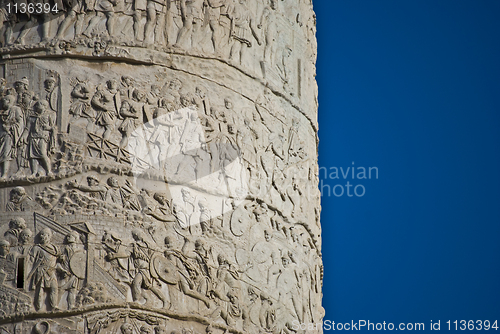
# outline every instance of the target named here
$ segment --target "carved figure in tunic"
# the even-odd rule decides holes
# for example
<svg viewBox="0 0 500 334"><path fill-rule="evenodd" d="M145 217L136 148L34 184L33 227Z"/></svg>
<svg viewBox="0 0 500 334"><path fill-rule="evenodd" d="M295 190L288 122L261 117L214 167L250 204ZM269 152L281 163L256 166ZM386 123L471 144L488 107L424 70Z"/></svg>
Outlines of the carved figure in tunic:
<svg viewBox="0 0 500 334"><path fill-rule="evenodd" d="M266 6L263 12L258 28L264 28L264 38L265 43L264 54L264 62L265 62L272 66L274 65L273 59L276 54L278 44L276 39L278 36L277 22L278 0L270 0L269 6Z"/></svg>
<svg viewBox="0 0 500 334"><path fill-rule="evenodd" d="M87 82L78 81L71 92L72 101L68 112L76 118L83 117L88 120L87 131L91 130L96 118L96 111L90 107L90 89Z"/></svg>
<svg viewBox="0 0 500 334"><path fill-rule="evenodd" d="M58 111L58 107L59 93L57 89L57 80L53 77L48 77L44 82L44 88L46 92L46 96L45 99L49 102L49 106L51 110L56 112Z"/></svg>
<svg viewBox="0 0 500 334"><path fill-rule="evenodd" d="M153 198L160 204L153 208L147 206L144 210L144 213L153 217L163 222L176 222L176 217L172 214L172 210L170 207L170 203L166 195L159 193L154 193Z"/></svg>
<svg viewBox="0 0 500 334"><path fill-rule="evenodd" d="M123 0L97 0L94 9L96 14L90 21L87 28L82 34L88 37L91 37L93 31L104 16L106 17L106 25L107 31L110 37L114 35L114 31L116 18L115 11L115 6L116 6L123 2Z"/></svg>
<svg viewBox="0 0 500 334"><path fill-rule="evenodd" d="M150 262L152 259L154 251L147 243L143 232L138 230L133 230L132 235L134 239L134 243L132 243L128 252L121 253L117 252L108 254L106 257L107 261L120 258L130 258L132 264L128 271L133 278L131 285L132 296L134 301L142 304L146 303L146 299L143 290L149 290L155 294L163 303L163 307L168 307L168 302L158 286L156 286L158 283L157 278L153 277L150 270Z"/></svg>
<svg viewBox="0 0 500 334"><path fill-rule="evenodd" d="M132 107L131 103L127 100L123 100L120 109L120 116L124 119L118 129L122 134L122 138L120 143L120 147L127 147L128 143L128 139L133 132L140 124L139 116L141 116L140 111Z"/></svg>
<svg viewBox="0 0 500 334"><path fill-rule="evenodd" d="M6 178L9 171L10 162L16 158L17 154L17 146L22 133L23 133L25 120L21 108L15 106L15 97L12 95L8 95L1 99L2 107L0 115L0 178Z"/></svg>
<svg viewBox="0 0 500 334"><path fill-rule="evenodd" d="M245 0L235 0L234 5L228 14L231 22L230 38L234 40L234 43L231 48L230 55L230 59L241 65L243 60L246 49L252 46L251 40L253 36L259 45L261 45L260 37L258 35L254 20L251 15L245 3Z"/></svg>
<svg viewBox="0 0 500 334"><path fill-rule="evenodd" d="M180 0L181 13L183 21L183 25L179 31L176 43L173 47L183 47L188 50L192 47L197 48L198 44L199 32L201 27L203 23L204 16L203 11L204 0Z"/></svg>
<svg viewBox="0 0 500 334"><path fill-rule="evenodd" d="M92 98L91 103L99 112L97 116L96 123L104 128L103 139L108 140L112 132L115 128L115 122L121 103L120 93L118 90L118 84L116 80L108 80L106 83L106 88L99 86L96 92Z"/></svg>
<svg viewBox="0 0 500 334"><path fill-rule="evenodd" d="M164 44L164 30L165 20L166 2L170 0L148 0L146 10L147 21L144 30L144 40L146 44L153 44L153 42L160 44Z"/></svg>
<svg viewBox="0 0 500 334"><path fill-rule="evenodd" d="M221 8L226 5L227 0L206 0L206 9L208 20L208 24L210 28L211 32L211 39L214 50L215 55L221 57L221 46L223 30L220 24Z"/></svg>
<svg viewBox="0 0 500 334"><path fill-rule="evenodd" d="M51 162L49 156L55 152L56 119L57 114L49 109L49 103L45 100L41 100L36 103L34 107L34 114L29 117L23 136L28 145L26 155L30 165L32 175L36 175L39 164L44 169L47 175L51 175L52 171Z"/></svg>
<svg viewBox="0 0 500 334"><path fill-rule="evenodd" d="M25 189L21 186L17 186L10 191L9 196L9 200L6 205L6 211L31 211L37 208L36 203L32 199L32 198L28 196Z"/></svg>
<svg viewBox="0 0 500 334"><path fill-rule="evenodd" d="M78 242L80 238L77 232L71 232L66 236L65 241L66 245L63 249L62 253L60 257L60 263L57 267L60 272L64 275L64 280L61 282L62 284L61 288L67 291L67 297L68 309L71 309L75 307L76 296L81 284L81 279L74 274L72 266L71 261L75 255L83 252L83 246ZM83 263L80 265L84 265Z"/></svg>
<svg viewBox="0 0 500 334"><path fill-rule="evenodd" d="M30 282L30 289L35 291L35 309L40 310L45 300L45 291L48 291L49 306L53 309L57 309L58 295L58 284L56 274L57 260L60 254L59 248L55 245L50 243L51 241L52 233L49 228L43 228L39 235L40 242L33 247L30 253L31 263L33 264L30 272L27 277Z"/></svg>
<svg viewBox="0 0 500 334"><path fill-rule="evenodd" d="M104 186L100 185L100 182L98 178L92 175L87 177L87 185L80 185L75 181L71 181L67 183L68 187L77 189L87 194L91 199L104 200L107 189Z"/></svg>
<svg viewBox="0 0 500 334"><path fill-rule="evenodd" d="M65 7L66 15L64 19L60 24L55 38L60 39L64 38L67 31L71 26L74 22L74 36L77 37L81 35L83 30L83 25L85 17L85 12L86 8L90 5L87 0L65 0Z"/></svg>

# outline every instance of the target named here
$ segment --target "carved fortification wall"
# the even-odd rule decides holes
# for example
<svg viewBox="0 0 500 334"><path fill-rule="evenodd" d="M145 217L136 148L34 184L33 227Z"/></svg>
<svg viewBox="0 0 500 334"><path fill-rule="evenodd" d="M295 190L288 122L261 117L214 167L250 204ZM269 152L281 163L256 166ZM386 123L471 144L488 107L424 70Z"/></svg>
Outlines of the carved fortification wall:
<svg viewBox="0 0 500 334"><path fill-rule="evenodd" d="M44 334L53 333L105 334L192 333L301 333L293 323L319 323L324 314L321 304L322 269L317 158L317 89L314 77L316 56L315 19L310 0L4 0L0 12L0 212L0 333Z"/></svg>

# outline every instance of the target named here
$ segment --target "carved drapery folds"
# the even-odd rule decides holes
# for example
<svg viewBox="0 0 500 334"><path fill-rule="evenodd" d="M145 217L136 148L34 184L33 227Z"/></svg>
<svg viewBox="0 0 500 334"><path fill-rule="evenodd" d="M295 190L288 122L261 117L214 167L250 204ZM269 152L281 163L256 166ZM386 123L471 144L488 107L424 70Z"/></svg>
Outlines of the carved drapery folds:
<svg viewBox="0 0 500 334"><path fill-rule="evenodd" d="M297 333L293 322L318 322L322 320L321 293L322 272L317 165L314 68L315 48L306 44L315 37L311 4L303 1L214 1L210 0L124 1L62 2L60 15L4 15L0 94L0 209L3 213L0 217L0 331L11 333L226 333Z"/></svg>

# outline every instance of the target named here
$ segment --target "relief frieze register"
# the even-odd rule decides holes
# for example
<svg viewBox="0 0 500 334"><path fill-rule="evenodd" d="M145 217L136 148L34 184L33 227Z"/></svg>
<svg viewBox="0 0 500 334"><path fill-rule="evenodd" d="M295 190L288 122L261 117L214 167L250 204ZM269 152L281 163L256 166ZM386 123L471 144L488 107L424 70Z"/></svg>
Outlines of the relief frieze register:
<svg viewBox="0 0 500 334"><path fill-rule="evenodd" d="M316 57L315 20L311 0L1 0L0 8L0 334L62 333L81 334L238 333L305 333L291 323L318 323L323 319L320 207L317 155L317 86L314 78Z"/></svg>

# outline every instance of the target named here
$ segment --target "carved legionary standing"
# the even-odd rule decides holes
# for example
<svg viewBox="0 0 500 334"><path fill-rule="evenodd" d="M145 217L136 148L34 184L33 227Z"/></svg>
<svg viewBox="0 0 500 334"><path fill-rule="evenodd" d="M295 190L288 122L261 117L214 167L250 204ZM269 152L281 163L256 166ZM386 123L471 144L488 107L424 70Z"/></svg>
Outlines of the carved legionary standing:
<svg viewBox="0 0 500 334"><path fill-rule="evenodd" d="M252 47L252 35L260 46L261 44L260 38L258 35L254 20L245 4L245 0L237 0L229 13L229 16L231 20L231 27L230 36L234 41L230 54L230 59L237 63L242 64L246 49Z"/></svg>
<svg viewBox="0 0 500 334"><path fill-rule="evenodd" d="M18 145L20 137L24 129L24 117L21 108L14 105L15 101L15 97L12 95L8 95L2 99L2 109L0 115L0 178L6 178L10 165L10 161L14 160L16 156L16 146Z"/></svg>
<svg viewBox="0 0 500 334"><path fill-rule="evenodd" d="M58 247L51 243L52 231L48 228L43 228L39 235L40 240L38 245L34 246L30 253L31 262L33 263L30 273L28 274L31 284L31 289L35 289L35 309L40 310L45 302L45 292L48 293L49 300L48 304L53 309L57 309L58 295L58 284L56 274L57 260L60 254Z"/></svg>
<svg viewBox="0 0 500 334"><path fill-rule="evenodd" d="M34 114L29 117L24 136L28 145L26 154L30 165L32 175L35 175L38 171L38 165L40 165L45 171L47 175L52 174L51 162L49 156L55 151L56 113L50 110L48 101L44 100L37 102L34 107Z"/></svg>

